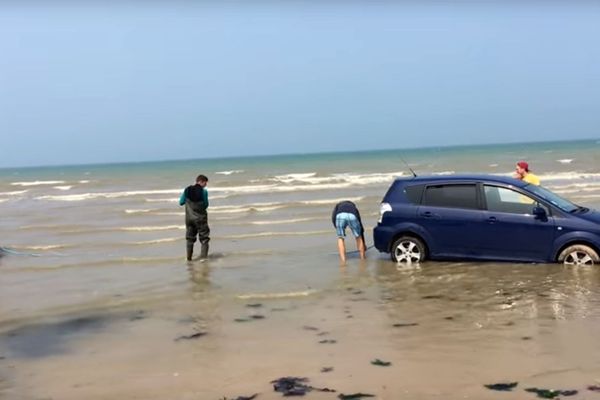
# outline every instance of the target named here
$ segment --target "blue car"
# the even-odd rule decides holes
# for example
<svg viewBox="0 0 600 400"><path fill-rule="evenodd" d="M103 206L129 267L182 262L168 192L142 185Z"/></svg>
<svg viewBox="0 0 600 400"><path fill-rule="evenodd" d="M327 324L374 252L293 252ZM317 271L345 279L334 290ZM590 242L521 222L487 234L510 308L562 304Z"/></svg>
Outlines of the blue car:
<svg viewBox="0 0 600 400"><path fill-rule="evenodd" d="M396 179L387 192L380 206L380 218L374 230L374 245L381 252L390 253L393 261L412 263L430 259L459 259L490 260L591 265L600 263L600 212L576 205L544 188L508 177L488 175L439 175Z"/></svg>

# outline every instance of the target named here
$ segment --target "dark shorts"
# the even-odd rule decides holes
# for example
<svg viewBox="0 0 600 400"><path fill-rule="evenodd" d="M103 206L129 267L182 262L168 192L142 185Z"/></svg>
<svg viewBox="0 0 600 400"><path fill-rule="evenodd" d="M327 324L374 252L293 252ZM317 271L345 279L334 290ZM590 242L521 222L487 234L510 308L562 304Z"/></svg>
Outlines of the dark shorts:
<svg viewBox="0 0 600 400"><path fill-rule="evenodd" d="M209 237L210 233L210 229L208 224L208 220L207 215L203 217L193 221L186 221L186 238L187 242L195 243L197 237L200 243L207 243L210 239Z"/></svg>

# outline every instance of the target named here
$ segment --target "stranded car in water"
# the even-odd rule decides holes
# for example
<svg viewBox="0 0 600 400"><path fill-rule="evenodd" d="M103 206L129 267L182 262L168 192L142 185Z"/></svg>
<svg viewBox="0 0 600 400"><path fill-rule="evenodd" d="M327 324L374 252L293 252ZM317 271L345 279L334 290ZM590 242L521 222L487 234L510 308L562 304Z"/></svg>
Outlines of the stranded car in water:
<svg viewBox="0 0 600 400"><path fill-rule="evenodd" d="M558 262L568 264L598 264L600 247L600 212L576 205L544 188L511 178L491 175L439 175L396 179L387 192L380 206L380 218L374 230L374 245L381 252L390 253L393 260L399 262L416 262L428 259L469 259L536 262Z"/></svg>

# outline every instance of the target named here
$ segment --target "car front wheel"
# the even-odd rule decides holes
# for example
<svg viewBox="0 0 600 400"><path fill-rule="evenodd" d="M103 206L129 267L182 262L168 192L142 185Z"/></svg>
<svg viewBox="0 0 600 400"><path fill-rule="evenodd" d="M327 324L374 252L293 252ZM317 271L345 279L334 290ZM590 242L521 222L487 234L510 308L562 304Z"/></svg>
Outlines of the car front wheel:
<svg viewBox="0 0 600 400"><path fill-rule="evenodd" d="M597 252L589 246L580 244L576 244L567 247L559 254L558 258L558 262L567 265L592 265L600 263L600 259Z"/></svg>
<svg viewBox="0 0 600 400"><path fill-rule="evenodd" d="M426 255L426 251L425 246L421 240L411 236L402 236L393 243L391 251L391 256L392 260L398 263L406 263L408 264L417 263L424 260Z"/></svg>

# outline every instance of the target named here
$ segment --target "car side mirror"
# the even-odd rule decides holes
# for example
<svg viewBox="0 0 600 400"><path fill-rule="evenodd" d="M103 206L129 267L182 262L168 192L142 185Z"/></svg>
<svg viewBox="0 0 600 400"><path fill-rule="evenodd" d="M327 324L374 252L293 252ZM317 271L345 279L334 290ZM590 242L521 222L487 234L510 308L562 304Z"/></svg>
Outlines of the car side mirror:
<svg viewBox="0 0 600 400"><path fill-rule="evenodd" d="M543 219L541 220L547 219L547 215L546 211L543 207L539 206L535 206L533 209L533 214L536 218L537 219Z"/></svg>

